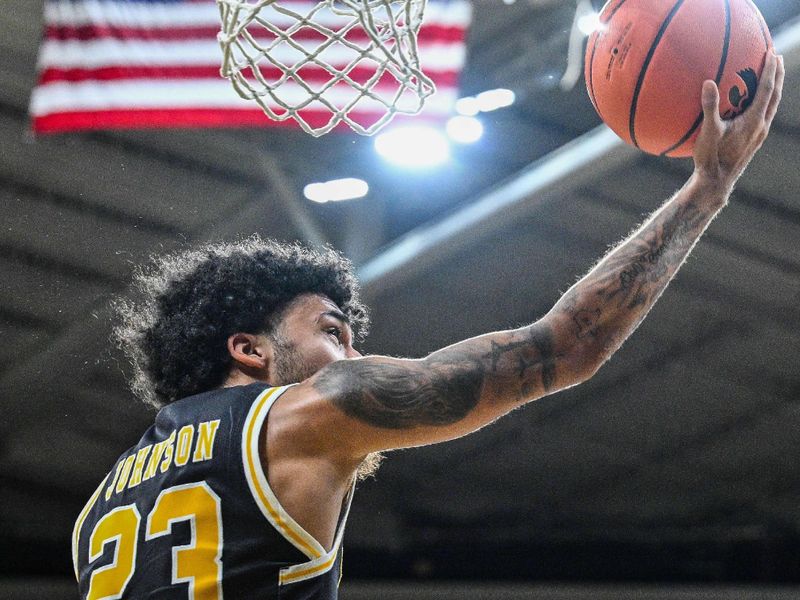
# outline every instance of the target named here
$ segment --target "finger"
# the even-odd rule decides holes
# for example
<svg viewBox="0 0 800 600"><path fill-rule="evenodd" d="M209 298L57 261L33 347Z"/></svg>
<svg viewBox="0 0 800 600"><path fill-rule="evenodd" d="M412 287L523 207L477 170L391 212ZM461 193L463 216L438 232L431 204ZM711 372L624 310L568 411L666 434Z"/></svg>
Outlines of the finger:
<svg viewBox="0 0 800 600"><path fill-rule="evenodd" d="M774 118L781 100L785 74L785 70L783 57L780 55L778 63L774 89L765 115L767 126L769 126Z"/></svg>
<svg viewBox="0 0 800 600"><path fill-rule="evenodd" d="M775 82L777 70L778 57L772 50L767 55L764 68L763 68L754 100L749 110L755 114L750 119L765 118L767 109L775 87Z"/></svg>
<svg viewBox="0 0 800 600"><path fill-rule="evenodd" d="M714 129L719 130L722 128L722 120L719 114L719 104L720 100L718 87L714 81L707 80L703 83L701 99L704 116L704 122L707 127L714 127Z"/></svg>
<svg viewBox="0 0 800 600"><path fill-rule="evenodd" d="M703 84L703 89L701 99L703 106L703 120L711 124L722 125L722 119L719 115L719 89L716 84L708 78Z"/></svg>

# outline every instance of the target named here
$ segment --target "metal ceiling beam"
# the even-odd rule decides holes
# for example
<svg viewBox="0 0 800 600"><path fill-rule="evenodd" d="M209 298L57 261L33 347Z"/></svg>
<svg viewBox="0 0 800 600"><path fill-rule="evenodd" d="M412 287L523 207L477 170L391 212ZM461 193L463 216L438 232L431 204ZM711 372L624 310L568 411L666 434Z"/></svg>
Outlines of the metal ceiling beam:
<svg viewBox="0 0 800 600"><path fill-rule="evenodd" d="M373 294L400 284L459 250L473 245L523 212L528 213L545 202L552 201L586 184L596 177L638 156L638 151L627 146L608 128L600 127L580 137L533 164L514 178L443 220L415 229L362 266L358 273L366 291Z"/></svg>

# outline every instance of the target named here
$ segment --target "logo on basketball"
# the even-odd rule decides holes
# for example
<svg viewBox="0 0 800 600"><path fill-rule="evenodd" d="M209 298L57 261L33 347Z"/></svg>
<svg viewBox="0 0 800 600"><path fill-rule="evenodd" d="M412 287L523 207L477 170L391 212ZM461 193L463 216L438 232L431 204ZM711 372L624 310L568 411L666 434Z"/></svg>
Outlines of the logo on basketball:
<svg viewBox="0 0 800 600"><path fill-rule="evenodd" d="M745 91L741 90L737 84L730 88L728 97L733 108L727 111L724 115L725 118L731 118L741 113L749 107L755 97L758 81L755 71L751 68L747 68L737 72L737 74L745 85Z"/></svg>

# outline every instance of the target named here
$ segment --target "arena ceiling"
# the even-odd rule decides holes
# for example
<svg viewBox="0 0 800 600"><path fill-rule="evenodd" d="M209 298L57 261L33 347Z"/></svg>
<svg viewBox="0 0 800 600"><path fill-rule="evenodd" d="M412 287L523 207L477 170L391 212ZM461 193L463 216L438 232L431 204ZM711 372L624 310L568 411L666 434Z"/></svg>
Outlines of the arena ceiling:
<svg viewBox="0 0 800 600"><path fill-rule="evenodd" d="M511 87L518 97L513 107L487 115L482 143L460 149L449 167L411 176L380 163L369 140L338 133L317 139L288 130L108 132L33 138L26 110L34 80L43 2L14 1L0 23L0 182L3 221L0 230L0 403L0 528L6 575L69 573L68 537L76 513L117 456L133 443L154 417L127 392L119 357L109 345L109 300L125 290L133 267L149 255L198 242L250 234L332 244L352 257L360 269L375 323L364 351L415 357L473 334L531 321L546 312L569 285L686 180L690 167L685 162L651 158L623 146L599 126L581 83L566 93L555 84L565 68L573 2L476 1L463 86L466 95L494 87ZM757 1L787 58L786 96L770 137L726 208L641 329L591 382L536 403L467 439L390 456L376 479L361 485L348 528L349 568L361 576L640 577L779 579L797 570L800 544L800 468L795 458L800 442L800 199L800 7L795 0ZM358 203L319 206L307 203L300 193L306 182L356 175L370 181L371 195ZM731 552L744 549L761 562L743 564Z"/></svg>

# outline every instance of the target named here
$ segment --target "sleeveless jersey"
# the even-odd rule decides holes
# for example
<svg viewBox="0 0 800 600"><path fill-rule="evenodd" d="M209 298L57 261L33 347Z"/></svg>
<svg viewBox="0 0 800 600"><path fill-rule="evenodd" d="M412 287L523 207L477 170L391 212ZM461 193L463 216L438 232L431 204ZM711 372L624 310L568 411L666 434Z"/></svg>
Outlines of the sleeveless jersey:
<svg viewBox="0 0 800 600"><path fill-rule="evenodd" d="M215 390L177 401L163 408L138 444L122 455L79 515L72 536L73 561L81 599L120 598L146 598L170 600L301 599L335 600L340 576L341 542L353 489L344 502L331 552L327 550L286 513L270 488L259 457L259 435L271 406L287 387L273 388L261 383Z"/></svg>

